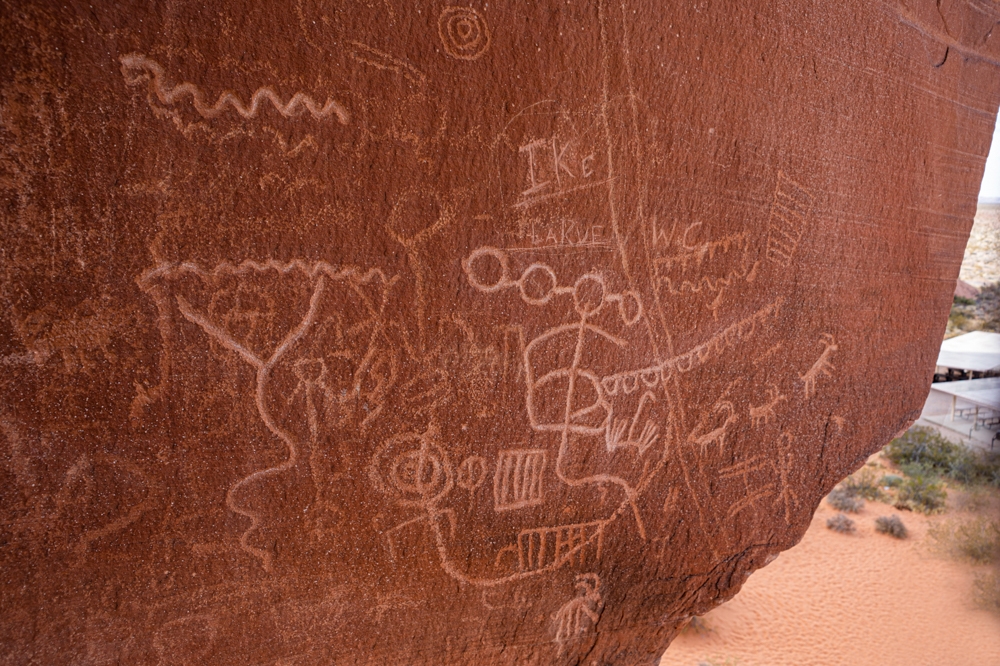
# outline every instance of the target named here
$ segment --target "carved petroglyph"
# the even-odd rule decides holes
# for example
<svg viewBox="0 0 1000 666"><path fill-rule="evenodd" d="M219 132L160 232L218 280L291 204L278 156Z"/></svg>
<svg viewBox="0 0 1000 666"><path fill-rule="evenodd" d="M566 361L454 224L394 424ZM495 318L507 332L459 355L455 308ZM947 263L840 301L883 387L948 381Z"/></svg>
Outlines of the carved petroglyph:
<svg viewBox="0 0 1000 666"><path fill-rule="evenodd" d="M798 496L788 479L794 462L793 436L786 432L780 434L770 452L766 455L756 456L719 470L715 478L722 481L738 478L743 482L743 495L727 509L727 517L731 519L744 510L758 506L769 501L771 506L777 505L782 511L787 524L791 524L792 512L798 502Z"/></svg>
<svg viewBox="0 0 1000 666"><path fill-rule="evenodd" d="M449 6L444 8L439 15L438 24L439 35L446 53L451 57L464 60L475 60L481 57L490 47L491 35L487 22L480 13L470 7Z"/></svg>
<svg viewBox="0 0 1000 666"><path fill-rule="evenodd" d="M775 504L780 504L784 511L784 517L787 524L792 525L792 512L798 501L798 496L793 485L789 482L789 476L795 463L794 438L791 434L786 432L781 434L771 462L778 474L778 487L775 497Z"/></svg>
<svg viewBox="0 0 1000 666"><path fill-rule="evenodd" d="M834 353L838 350L838 346L835 342L834 337L830 334L823 334L819 341L823 345L824 349L818 358L804 374L800 374L799 377L803 384L803 388L806 399L812 398L815 394L817 381L822 376L831 376L831 371L836 368L830 363L830 359Z"/></svg>
<svg viewBox="0 0 1000 666"><path fill-rule="evenodd" d="M758 406L751 405L749 408L749 413L752 425L755 427L766 425L776 418L775 407L788 398L781 394L777 386L773 384L768 389L768 401Z"/></svg>
<svg viewBox="0 0 1000 666"><path fill-rule="evenodd" d="M517 449L500 451L494 478L494 505L497 512L524 508L541 504L544 498L544 474L546 463L546 451L539 449Z"/></svg>
<svg viewBox="0 0 1000 666"><path fill-rule="evenodd" d="M624 507L631 507L640 536L645 539L645 529L635 502L642 485L617 473L569 471L568 462L583 447L599 439L608 453L624 449L641 458L660 440L663 415L653 412L667 401L666 387L675 375L689 372L726 355L777 317L784 299L779 298L687 351L664 360L655 360L628 370L607 372L590 366L589 358L604 356L595 350L603 345L612 357L628 358L638 326L645 316L642 300L631 291L612 293L603 274L585 273L571 286L563 286L551 264L536 261L516 270L508 252L485 246L470 253L462 264L470 285L478 292L496 295L514 292L527 307L561 310L564 324L530 333L524 348L527 418L533 431L558 435L559 449L553 470L558 481L572 488L584 484L597 484L605 493L608 485L618 485L625 494ZM723 450L728 433L740 417L732 400L720 400L691 433L689 439L703 456L711 445ZM519 536L518 549L521 568L539 564L537 552L549 552L549 546L541 549L540 532L528 530ZM590 523L593 535L601 534L606 523ZM537 551L527 547L532 543L539 544ZM503 552L497 557L498 567L503 560Z"/></svg>
<svg viewBox="0 0 1000 666"><path fill-rule="evenodd" d="M356 41L348 41L350 48L347 53L354 59L359 62L379 69L393 72L421 88L426 87L427 83L427 76L411 63L370 46Z"/></svg>
<svg viewBox="0 0 1000 666"><path fill-rule="evenodd" d="M766 256L768 260L782 266L789 265L798 247L812 211L814 197L811 192L786 176L783 172L779 172L769 218Z"/></svg>
<svg viewBox="0 0 1000 666"><path fill-rule="evenodd" d="M774 490L773 483L761 488L750 482L751 476L755 476L771 467L770 463L762 456L756 456L747 460L738 462L728 467L719 470L716 477L719 481L724 481L737 478L743 481L743 493L739 500L732 504L727 511L727 516L730 520L743 510L754 506L761 500L772 494Z"/></svg>
<svg viewBox="0 0 1000 666"><path fill-rule="evenodd" d="M384 532L390 555L395 560L394 534L403 528L422 522L428 522L436 529L439 516L447 516L454 530L454 517L449 510L438 510L437 505L451 490L455 484L456 476L447 454L437 441L439 436L438 428L432 424L422 433L409 433L393 437L382 444L375 454L369 467L369 477L378 489L392 498L399 507L418 510L418 515L402 520Z"/></svg>
<svg viewBox="0 0 1000 666"><path fill-rule="evenodd" d="M651 387L664 382L674 374L688 373L715 359L722 357L727 351L736 347L737 343L747 340L756 333L757 327L778 316L784 299L779 298L753 314L732 324L706 341L679 355L670 358L657 365L626 373L610 375L602 379L602 384L606 389L618 391L615 387L620 386L624 388L639 386L639 381L644 386Z"/></svg>
<svg viewBox="0 0 1000 666"><path fill-rule="evenodd" d="M529 529L519 533L517 543L519 566L522 571L536 571L559 568L565 564L573 564L581 567L593 560L599 560L603 549L604 528L609 521L596 521L587 523Z"/></svg>
<svg viewBox="0 0 1000 666"><path fill-rule="evenodd" d="M1 365L30 364L43 365L51 360L61 360L64 372L71 374L92 372L103 364L116 362L117 358L114 352L113 339L123 326L116 310L88 299L68 310L59 310L51 304L22 315L16 307L11 308L11 323L27 352L6 357L0 360Z"/></svg>
<svg viewBox="0 0 1000 666"><path fill-rule="evenodd" d="M655 394L650 391L645 391L640 398L638 406L631 419L625 418L620 419L616 418L609 422L606 437L606 444L609 451L624 447L633 446L637 448L640 455L644 454L656 441L659 437L659 426L654 423L652 419L646 418L652 405L656 400ZM641 424L641 431L636 430Z"/></svg>
<svg viewBox="0 0 1000 666"><path fill-rule="evenodd" d="M352 118L345 107L335 100L329 99L321 106L310 96L301 92L295 93L286 104L271 87L260 87L251 95L249 104L245 104L233 91L223 91L213 105L206 103L206 94L193 83L185 82L172 86L168 85L163 67L155 61L141 54L131 53L120 57L122 75L128 85L139 85L147 80L151 103L154 95L161 105L174 106L186 96L190 97L195 111L206 120L221 116L230 107L240 116L246 119L255 118L263 101L269 102L277 112L288 118L296 117L307 111L315 120L323 120L334 115L342 125L347 125Z"/></svg>
<svg viewBox="0 0 1000 666"><path fill-rule="evenodd" d="M470 456L463 461L458 468L456 474L456 485L469 491L473 491L480 487L486 478L487 470L487 463L481 456Z"/></svg>
<svg viewBox="0 0 1000 666"><path fill-rule="evenodd" d="M144 495L141 500L128 508L127 512L122 516L98 527L86 530L81 536L75 550L81 561L85 558L92 544L102 538L118 533L138 521L143 515L154 507L156 496L154 482L140 467L124 458L100 455L94 457L93 463L84 456L66 473L66 488L71 487L79 476L83 476L87 487L87 496L96 493L105 497L108 491L97 486L94 480L94 465L101 465L116 475L121 476L124 470L126 476L138 481Z"/></svg>
<svg viewBox="0 0 1000 666"><path fill-rule="evenodd" d="M705 414L688 436L690 442L699 446L701 455L705 455L709 446L717 446L720 452L724 450L728 429L738 421L739 417L733 402L726 400L720 400Z"/></svg>
<svg viewBox="0 0 1000 666"><path fill-rule="evenodd" d="M604 378L583 367L584 348L596 338L620 348L628 347L628 341L590 322L609 304L626 328L636 325L643 314L642 302L633 292L607 293L604 276L596 273L583 274L571 287L560 287L554 269L544 263L533 263L524 270L517 281L511 280L508 254L494 248L479 248L462 263L470 284L479 291L490 293L503 289L517 289L523 301L530 306L544 306L557 296L570 296L579 322L555 327L542 333L527 344L523 353L528 377L527 412L532 429L544 432L559 432L566 438L570 434L604 437L608 450L634 445L642 453L656 441L658 426L642 417L656 399L653 393L645 391L634 411L625 419L613 417L613 404L606 399L612 397L633 393L639 385L641 375L653 376L651 369ZM573 352L571 366L548 369L547 352L557 340ZM548 414L546 406L552 404L547 394L554 392L556 403L564 404L564 408ZM578 382L582 393L591 396L591 403L576 405ZM565 400L557 397L565 390Z"/></svg>
<svg viewBox="0 0 1000 666"><path fill-rule="evenodd" d="M226 494L226 507L252 521L238 540L242 549L260 560L266 570L271 570L274 555L269 550L251 545L250 540L264 522L263 513L241 498L251 485L293 469L298 463L301 450L307 449L316 492L315 504L322 509L326 502L322 492L325 476L318 458L321 447L321 404L327 417L338 413L341 420L363 431L381 410L384 398L395 378L391 353L387 355L382 312L386 289L394 282L377 270L362 272L352 269L337 270L325 263L246 261L238 265L224 262L207 271L194 263L162 264L144 274L138 281L145 291L153 295L163 318L172 299L182 318L198 326L224 354L232 354L255 369L256 381L253 404L266 427L286 447L287 459L278 465L251 473L231 486ZM242 305L240 290L228 291L217 286L224 280L240 280L252 278L283 278L299 284L309 293L307 310L296 324L262 352L253 341L260 337L263 313ZM171 300L167 297L172 282L182 283L192 277L212 296L207 306L195 307L187 296L177 293ZM319 317L327 290L340 300L340 309L353 302L360 313L358 321L346 321L332 313ZM275 404L271 394L277 387L273 380L276 372L287 364L295 387ZM302 400L304 427L298 428L274 411L281 404L287 408ZM303 352L310 338L331 339L324 347L325 359ZM364 402L364 416L353 417L345 407ZM161 334L165 340L171 337L169 318L162 319ZM337 362L339 376L335 386L327 364ZM368 290L382 289L382 303L371 300ZM170 373L169 345L166 364L161 363L161 373ZM168 380L162 375L161 386Z"/></svg>
<svg viewBox="0 0 1000 666"><path fill-rule="evenodd" d="M594 631L604 608L604 603L600 591L601 581L599 575L592 573L578 575L575 580L576 596L562 605L552 617L555 623L555 636L554 641L560 644L560 651L565 650L566 644L587 634Z"/></svg>

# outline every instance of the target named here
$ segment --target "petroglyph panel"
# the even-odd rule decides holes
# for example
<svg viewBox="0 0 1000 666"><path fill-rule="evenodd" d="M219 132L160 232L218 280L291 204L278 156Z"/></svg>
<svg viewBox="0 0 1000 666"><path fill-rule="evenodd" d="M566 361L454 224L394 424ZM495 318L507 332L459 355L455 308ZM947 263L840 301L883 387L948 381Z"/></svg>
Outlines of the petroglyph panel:
<svg viewBox="0 0 1000 666"><path fill-rule="evenodd" d="M495 507L497 512L534 506L543 502L546 450L505 450L500 453L494 481L494 491Z"/></svg>
<svg viewBox="0 0 1000 666"><path fill-rule="evenodd" d="M1000 94L997 58L985 38L998 12L958 4L963 32L943 33L923 10L887 2L821 5L806 15L760 1L741 12L721 3L699 8L637 0L566 3L241 2L103 3L86 9L31 0L0 9L0 297L0 561L0 663L253 664L653 664L685 620L734 595L747 575L799 540L822 496L918 414L945 318ZM960 57L927 59L943 39ZM860 30L870 37L866 49L848 48Z"/></svg>

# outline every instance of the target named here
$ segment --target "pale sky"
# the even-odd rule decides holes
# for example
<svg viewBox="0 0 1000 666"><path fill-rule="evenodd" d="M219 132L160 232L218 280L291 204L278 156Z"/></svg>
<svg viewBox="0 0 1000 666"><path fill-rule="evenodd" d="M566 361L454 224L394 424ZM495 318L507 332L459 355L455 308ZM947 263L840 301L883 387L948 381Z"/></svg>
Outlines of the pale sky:
<svg viewBox="0 0 1000 666"><path fill-rule="evenodd" d="M987 200L1000 201L1000 122L997 122L995 129L991 149L987 161L979 198L981 200Z"/></svg>

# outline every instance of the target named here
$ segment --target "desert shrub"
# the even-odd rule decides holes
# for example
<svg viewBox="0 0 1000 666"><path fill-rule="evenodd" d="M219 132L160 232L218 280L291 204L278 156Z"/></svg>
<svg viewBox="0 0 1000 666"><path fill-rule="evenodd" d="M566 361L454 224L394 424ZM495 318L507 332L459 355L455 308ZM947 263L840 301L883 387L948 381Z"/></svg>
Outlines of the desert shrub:
<svg viewBox="0 0 1000 666"><path fill-rule="evenodd" d="M951 442L930 428L915 426L885 447L885 455L893 462L908 476L926 476L933 475L944 476L966 484L988 484L1000 488L1000 452L991 452L974 451L963 445Z"/></svg>
<svg viewBox="0 0 1000 666"><path fill-rule="evenodd" d="M877 480L875 471L866 467L846 479L841 485L849 494L855 497L861 497L868 500L877 501L884 499L884 494L881 489Z"/></svg>
<svg viewBox="0 0 1000 666"><path fill-rule="evenodd" d="M875 528L877 532L889 535L899 539L903 539L907 537L908 533L906 527L898 516L893 515L891 516L884 516L878 517L875 521Z"/></svg>
<svg viewBox="0 0 1000 666"><path fill-rule="evenodd" d="M958 509L973 512L978 512L987 509L991 504L991 494L989 490L980 486L967 489L965 493L959 494L956 504Z"/></svg>
<svg viewBox="0 0 1000 666"><path fill-rule="evenodd" d="M995 573L979 574L974 581L974 598L977 604L984 608L994 611L1000 612L1000 577Z"/></svg>
<svg viewBox="0 0 1000 666"><path fill-rule="evenodd" d="M839 533L853 533L855 530L855 522L842 513L839 513L828 519L826 524L828 528Z"/></svg>
<svg viewBox="0 0 1000 666"><path fill-rule="evenodd" d="M949 314L949 319L948 324L951 329L965 330L965 329L970 323L970 317L965 313L960 310L956 309Z"/></svg>
<svg viewBox="0 0 1000 666"><path fill-rule="evenodd" d="M987 331L1000 332L1000 282L982 286L977 300L977 314L983 321L982 329Z"/></svg>
<svg viewBox="0 0 1000 666"><path fill-rule="evenodd" d="M902 505L908 508L927 514L937 513L944 510L947 495L944 486L930 475L915 473L904 480L900 486L898 492L897 506Z"/></svg>
<svg viewBox="0 0 1000 666"><path fill-rule="evenodd" d="M865 503L863 499L857 497L848 490L842 486L838 486L827 496L827 502L836 510L843 512L859 513L864 507Z"/></svg>
<svg viewBox="0 0 1000 666"><path fill-rule="evenodd" d="M902 476L895 474L887 474L882 477L880 484L886 487L894 488L900 486L904 480Z"/></svg>
<svg viewBox="0 0 1000 666"><path fill-rule="evenodd" d="M942 474L948 471L957 457L961 455L965 448L948 440L931 428L920 426L914 426L901 436L891 441L885 449L885 455L894 463L902 467L907 466L918 465L928 470Z"/></svg>
<svg viewBox="0 0 1000 666"><path fill-rule="evenodd" d="M955 529L952 537L956 548L959 554L977 563L988 563L1000 559L1000 525L984 518L974 520L961 523Z"/></svg>

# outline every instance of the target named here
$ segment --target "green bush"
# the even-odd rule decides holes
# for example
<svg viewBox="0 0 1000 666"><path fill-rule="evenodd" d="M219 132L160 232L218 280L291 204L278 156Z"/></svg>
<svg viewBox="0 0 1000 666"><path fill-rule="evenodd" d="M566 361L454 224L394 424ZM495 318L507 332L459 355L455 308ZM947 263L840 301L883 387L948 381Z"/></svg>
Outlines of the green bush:
<svg viewBox="0 0 1000 666"><path fill-rule="evenodd" d="M845 480L841 485L850 495L873 501L878 501L883 500L885 496L879 485L879 481L876 478L876 472L868 468L864 468L859 471Z"/></svg>
<svg viewBox="0 0 1000 666"><path fill-rule="evenodd" d="M903 483L904 479L902 476L895 474L887 474L882 477L881 481L881 485L886 487L895 488L899 486Z"/></svg>
<svg viewBox="0 0 1000 666"><path fill-rule="evenodd" d="M955 460L963 454L965 447L952 443L931 428L919 426L914 426L898 438L891 441L885 450L886 456L894 463L900 466L918 465L925 468L942 474L948 471Z"/></svg>
<svg viewBox="0 0 1000 666"><path fill-rule="evenodd" d="M877 532L886 534L894 537L898 539L904 539L908 536L908 532L904 524L898 516L893 515L891 516L882 516L877 518L875 522L875 528Z"/></svg>
<svg viewBox="0 0 1000 666"><path fill-rule="evenodd" d="M932 514L944 510L947 494L943 485L932 476L925 474L916 473L909 476L899 487L897 504L926 514Z"/></svg>
<svg viewBox="0 0 1000 666"><path fill-rule="evenodd" d="M944 476L964 484L988 484L1000 488L1000 453L976 452L963 445L951 442L931 428L916 426L891 442L884 450L885 455L901 469L907 476Z"/></svg>

